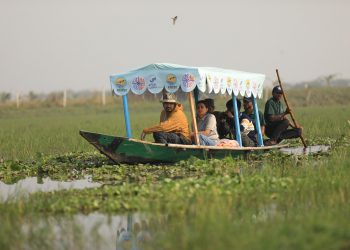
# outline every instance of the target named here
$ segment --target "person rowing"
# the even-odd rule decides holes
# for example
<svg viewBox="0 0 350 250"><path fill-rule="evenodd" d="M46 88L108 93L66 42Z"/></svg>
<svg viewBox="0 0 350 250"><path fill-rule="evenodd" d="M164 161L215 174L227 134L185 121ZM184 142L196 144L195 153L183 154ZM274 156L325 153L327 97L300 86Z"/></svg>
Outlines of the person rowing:
<svg viewBox="0 0 350 250"><path fill-rule="evenodd" d="M272 91L272 97L267 101L265 105L264 116L266 124L265 133L270 139L263 144L267 146L275 145L279 143L285 139L297 138L301 136L302 132L302 127L294 127L287 118L286 116L292 112L289 108L285 109L281 101L282 96L283 94L282 90L280 86L275 86ZM288 129L289 125L293 128Z"/></svg>

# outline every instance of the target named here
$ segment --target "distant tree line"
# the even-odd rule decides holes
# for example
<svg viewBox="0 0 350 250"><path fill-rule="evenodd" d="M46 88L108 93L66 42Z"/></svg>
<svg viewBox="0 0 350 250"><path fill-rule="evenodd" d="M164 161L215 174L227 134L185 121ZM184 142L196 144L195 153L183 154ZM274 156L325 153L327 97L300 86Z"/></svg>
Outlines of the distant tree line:
<svg viewBox="0 0 350 250"><path fill-rule="evenodd" d="M7 92L0 92L0 102L5 102L11 100L11 93Z"/></svg>

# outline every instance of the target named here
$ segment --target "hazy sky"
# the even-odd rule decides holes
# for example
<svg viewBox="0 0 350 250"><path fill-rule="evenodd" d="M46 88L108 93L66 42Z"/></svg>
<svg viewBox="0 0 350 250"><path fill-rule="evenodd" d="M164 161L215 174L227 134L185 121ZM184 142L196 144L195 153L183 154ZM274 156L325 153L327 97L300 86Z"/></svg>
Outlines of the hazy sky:
<svg viewBox="0 0 350 250"><path fill-rule="evenodd" d="M43 92L67 88L72 90L109 88L109 75L126 71L156 62L165 62L196 66L213 66L267 74L268 79L275 79L275 70L277 66L284 81L293 82L311 80L323 75L338 73L341 78L350 78L350 1L346 0L213 0L192 1L188 0L130 0L126 1L114 0L0 0L0 91ZM178 15L177 24L173 26L170 17Z"/></svg>

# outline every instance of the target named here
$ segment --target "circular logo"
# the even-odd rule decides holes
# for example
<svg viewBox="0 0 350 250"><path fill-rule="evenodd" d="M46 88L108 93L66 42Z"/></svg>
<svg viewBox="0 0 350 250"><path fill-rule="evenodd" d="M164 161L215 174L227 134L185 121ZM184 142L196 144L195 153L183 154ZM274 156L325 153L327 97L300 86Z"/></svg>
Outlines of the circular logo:
<svg viewBox="0 0 350 250"><path fill-rule="evenodd" d="M125 86L127 82L125 78L121 77L119 79L118 77L115 81L115 84L121 86Z"/></svg>
<svg viewBox="0 0 350 250"><path fill-rule="evenodd" d="M226 82L227 86L231 86L232 81L231 77L227 77L226 80Z"/></svg>
<svg viewBox="0 0 350 250"><path fill-rule="evenodd" d="M220 91L221 87L220 79L216 76L214 76L213 79L213 89L215 94L216 92L216 94Z"/></svg>
<svg viewBox="0 0 350 250"><path fill-rule="evenodd" d="M237 89L239 88L238 80L236 79L234 79L233 84L234 88Z"/></svg>
<svg viewBox="0 0 350 250"><path fill-rule="evenodd" d="M172 84L172 83L176 83L177 81L177 79L175 75L173 74L168 74L166 80L166 82Z"/></svg>
<svg viewBox="0 0 350 250"><path fill-rule="evenodd" d="M258 85L257 87L257 82L255 81L253 81L253 87L252 87L254 91L257 91Z"/></svg>
<svg viewBox="0 0 350 250"><path fill-rule="evenodd" d="M134 77L132 84L134 89L137 90L143 90L145 87L145 79L142 77L136 77L135 79Z"/></svg>
<svg viewBox="0 0 350 250"><path fill-rule="evenodd" d="M207 77L209 82L211 83L212 78L210 74L208 74Z"/></svg>
<svg viewBox="0 0 350 250"><path fill-rule="evenodd" d="M192 88L192 87L195 83L195 77L191 74L188 73L186 74L182 77L182 82L185 88Z"/></svg>

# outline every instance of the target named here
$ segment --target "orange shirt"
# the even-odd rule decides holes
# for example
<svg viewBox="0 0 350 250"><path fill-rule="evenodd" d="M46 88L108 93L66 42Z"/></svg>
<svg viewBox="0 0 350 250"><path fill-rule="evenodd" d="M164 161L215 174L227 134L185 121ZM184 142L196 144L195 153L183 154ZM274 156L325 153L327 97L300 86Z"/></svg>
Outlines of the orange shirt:
<svg viewBox="0 0 350 250"><path fill-rule="evenodd" d="M142 131L147 134L155 132L165 132L176 133L181 134L190 140L189 125L185 114L183 111L183 107L181 104L177 104L174 110L167 116L167 114L164 110L161 112L159 125L154 126L147 128L146 128Z"/></svg>

